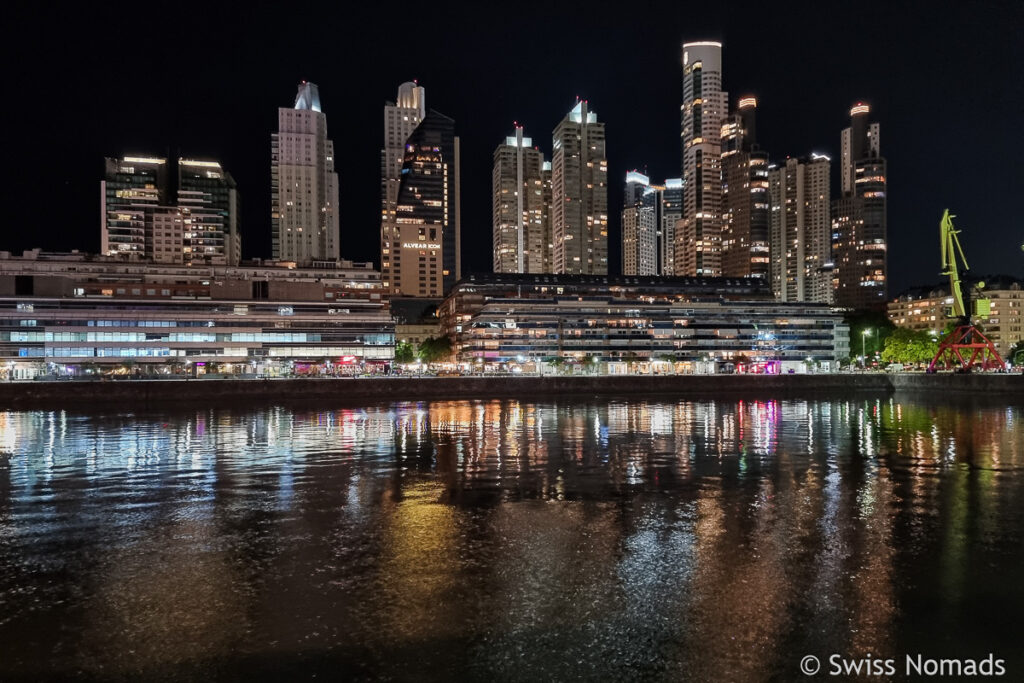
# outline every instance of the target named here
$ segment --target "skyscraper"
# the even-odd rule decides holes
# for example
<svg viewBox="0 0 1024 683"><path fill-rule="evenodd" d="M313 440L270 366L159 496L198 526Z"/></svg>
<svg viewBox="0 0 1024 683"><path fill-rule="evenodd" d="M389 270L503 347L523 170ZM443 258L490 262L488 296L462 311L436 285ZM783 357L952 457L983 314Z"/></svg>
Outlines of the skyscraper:
<svg viewBox="0 0 1024 683"><path fill-rule="evenodd" d="M239 232L239 199L234 179L217 162L178 158L174 164L161 157L126 156L105 159L105 176L101 184L102 208L101 253L129 258L187 265L237 265L241 257L241 238Z"/></svg>
<svg viewBox="0 0 1024 683"><path fill-rule="evenodd" d="M553 272L568 274L608 274L607 164L604 124L597 121L596 113L589 110L587 102L580 100L556 128L553 135L552 182L552 234L554 246Z"/></svg>
<svg viewBox="0 0 1024 683"><path fill-rule="evenodd" d="M495 149L492 176L492 214L493 268L495 273L549 273L550 261L550 212L544 201L550 196L545 190L545 163L542 152L532 146L532 138L525 137L521 126L516 126L514 136L507 137L504 143Z"/></svg>
<svg viewBox="0 0 1024 683"><path fill-rule="evenodd" d="M850 110L851 126L843 130L841 136L841 174L842 196L832 204L832 247L834 262L833 282L836 306L857 309L883 309L887 301L887 163L880 153L880 127L878 123L869 123L870 106L859 102Z"/></svg>
<svg viewBox="0 0 1024 683"><path fill-rule="evenodd" d="M814 154L808 159L789 158L781 166L769 168L769 191L771 210L771 242L772 284L776 297L783 302L799 302L832 303L830 224L829 220L830 192L830 161L827 156Z"/></svg>
<svg viewBox="0 0 1024 683"><path fill-rule="evenodd" d="M626 176L624 204L621 220L622 246L622 275L657 275L658 264L657 257L658 211L657 189L651 188L648 177L636 171L629 171Z"/></svg>
<svg viewBox="0 0 1024 683"><path fill-rule="evenodd" d="M681 135L683 187L683 216L675 231L674 275L679 276L718 276L721 271L721 194L722 178L721 155L721 126L727 112L727 93L722 89L721 42L702 41L683 44L683 103L681 107Z"/></svg>
<svg viewBox="0 0 1024 683"><path fill-rule="evenodd" d="M665 179L664 188L659 190L660 212L659 222L660 226L660 235L658 251L659 255L659 274L665 276L674 276L675 242L675 233L677 224L682 220L683 204L683 182L681 178Z"/></svg>
<svg viewBox="0 0 1024 683"><path fill-rule="evenodd" d="M384 146L381 151L381 260L383 285L392 292L393 271L392 254L400 254L400 243L397 239L396 207L402 169L405 157L405 143L426 115L425 100L425 89L413 81L402 83L398 89L396 101L386 103L384 109Z"/></svg>
<svg viewBox="0 0 1024 683"><path fill-rule="evenodd" d="M721 128L722 162L722 275L728 277L746 277L769 278L770 260L768 155L756 144L756 99L751 97L740 98L737 112L726 120Z"/></svg>
<svg viewBox="0 0 1024 683"><path fill-rule="evenodd" d="M333 142L327 138L326 114L322 113L318 89L315 84L303 81L299 86L294 108L278 108L278 133L272 134L271 154L272 240L274 258L304 264L319 260L337 260L340 256L338 177L335 171Z"/></svg>
<svg viewBox="0 0 1024 683"><path fill-rule="evenodd" d="M461 276L460 259L460 161L459 138L454 135L454 120L434 110L430 110L404 143L404 152L395 201L395 217L393 222L383 221L391 232L382 234L390 239L383 240L382 259L387 265L387 282L392 294L417 297L442 297Z"/></svg>

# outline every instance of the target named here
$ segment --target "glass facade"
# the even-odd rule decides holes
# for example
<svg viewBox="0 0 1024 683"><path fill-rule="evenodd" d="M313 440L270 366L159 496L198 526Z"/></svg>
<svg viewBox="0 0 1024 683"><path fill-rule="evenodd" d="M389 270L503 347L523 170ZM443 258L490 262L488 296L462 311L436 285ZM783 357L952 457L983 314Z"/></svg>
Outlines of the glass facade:
<svg viewBox="0 0 1024 683"><path fill-rule="evenodd" d="M326 303L301 302L282 306L280 302L174 301L32 299L31 305L19 300L4 298L0 300L0 362L33 359L68 364L136 359L154 362L196 362L259 363L267 361L322 361L351 355L355 361L389 361L393 358L394 327L388 312L379 307L337 309Z"/></svg>
<svg viewBox="0 0 1024 683"><path fill-rule="evenodd" d="M741 359L752 362L776 361L800 364L809 361L829 369L848 352L848 330L841 317L825 306L809 304L781 304L773 302L692 302L669 305L601 298L577 298L569 299L554 298L546 300L501 299L488 302L464 324L456 335L460 361L474 362L479 359L489 363L519 362L554 358L603 361L662 360L673 362L735 362Z"/></svg>

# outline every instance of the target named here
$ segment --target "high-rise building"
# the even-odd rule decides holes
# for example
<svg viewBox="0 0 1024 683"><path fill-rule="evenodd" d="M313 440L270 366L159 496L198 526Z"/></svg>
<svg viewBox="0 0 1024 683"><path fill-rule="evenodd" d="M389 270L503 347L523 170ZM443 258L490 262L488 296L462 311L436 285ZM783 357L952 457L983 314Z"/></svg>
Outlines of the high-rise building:
<svg viewBox="0 0 1024 683"><path fill-rule="evenodd" d="M102 208L101 253L127 258L186 265L237 265L241 258L241 240L239 232L239 198L234 180L217 162L183 159L174 162L158 157L127 156L105 159L105 176L101 184Z"/></svg>
<svg viewBox="0 0 1024 683"><path fill-rule="evenodd" d="M739 100L738 111L723 123L721 129L722 163L722 275L728 277L746 277L769 278L770 260L768 155L756 144L756 98L744 97Z"/></svg>
<svg viewBox="0 0 1024 683"><path fill-rule="evenodd" d="M540 253L542 254L541 267L540 273L554 273L554 247L552 226L553 222L553 196L552 165L551 161L544 161L542 165L542 223L544 228Z"/></svg>
<svg viewBox="0 0 1024 683"><path fill-rule="evenodd" d="M832 203L832 247L834 262L833 283L836 306L857 309L883 309L887 301L887 164L880 152L880 127L878 123L869 123L870 106L859 102L850 110L851 126L843 130L841 136L841 174L842 196Z"/></svg>
<svg viewBox="0 0 1024 683"><path fill-rule="evenodd" d="M525 137L521 126L515 126L515 135L507 137L504 143L495 149L492 177L492 210L493 270L497 273L539 273L550 272L550 233L549 210L545 202L546 193L543 154L532 146L532 138Z"/></svg>
<svg viewBox="0 0 1024 683"><path fill-rule="evenodd" d="M383 285L390 291L393 278L392 265L392 254L401 249L400 243L397 239L396 208L402 169L405 157L405 143L426 115L425 100L425 89L414 81L402 83L398 89L396 101L386 103L384 109L384 146L381 151L381 260Z"/></svg>
<svg viewBox="0 0 1024 683"><path fill-rule="evenodd" d="M722 83L722 44L717 42L703 41L683 44L683 102L681 108L681 135L683 187L683 218L677 225L674 236L675 244L674 272L675 276L718 276L721 272L721 200L722 178L721 155L721 126L727 111L727 96Z"/></svg>
<svg viewBox="0 0 1024 683"><path fill-rule="evenodd" d="M556 128L553 134L552 183L552 207L553 269L555 273L604 275L608 273L607 161L605 145L605 125L597 121L596 113L590 111L587 102L580 100Z"/></svg>
<svg viewBox="0 0 1024 683"><path fill-rule="evenodd" d="M382 251L388 288L392 294L415 297L440 297L451 288L461 275L460 260L460 171L459 138L454 135L454 120L434 110L430 110L404 143L404 153L395 202L395 218L383 242L390 251L388 255Z"/></svg>
<svg viewBox="0 0 1024 683"><path fill-rule="evenodd" d="M660 215L659 219L660 233L658 249L659 259L659 274L666 276L674 276L675 240L676 225L682 220L683 208L683 182L681 178L665 179L664 188L659 191Z"/></svg>
<svg viewBox="0 0 1024 683"><path fill-rule="evenodd" d="M120 159L106 157L104 178L101 182L101 253L105 255L117 255L132 258L147 258L147 225L155 208L167 203L167 158L127 156Z"/></svg>
<svg viewBox="0 0 1024 683"><path fill-rule="evenodd" d="M315 84L304 81L299 85L294 107L278 109L278 132L272 135L271 151L272 241L274 259L306 265L315 262L340 259L340 243L338 177L335 171L333 142L327 138L326 114L322 113L318 89Z"/></svg>
<svg viewBox="0 0 1024 683"><path fill-rule="evenodd" d="M384 106L385 127L384 146L381 152L381 268L384 287L392 294L416 297L439 297L461 276L460 167L459 138L454 135L454 120L425 107L425 89L413 81L400 84L396 101Z"/></svg>
<svg viewBox="0 0 1024 683"><path fill-rule="evenodd" d="M651 187L648 177L636 171L629 171L626 176L624 199L624 207L621 218L622 250L622 275L658 275L657 243L659 204L657 197L657 189Z"/></svg>
<svg viewBox="0 0 1024 683"><path fill-rule="evenodd" d="M241 260L241 238L239 228L239 197L234 179L215 161L178 159L178 179L177 202L179 208L188 210L183 217L183 228L189 252L187 259L193 264L217 264L238 265Z"/></svg>
<svg viewBox="0 0 1024 683"><path fill-rule="evenodd" d="M831 249L829 212L830 200L830 161L827 156L814 154L808 159L789 158L780 166L772 166L769 170L769 195L771 218L771 244L772 284L776 297L783 302L799 302L832 303Z"/></svg>

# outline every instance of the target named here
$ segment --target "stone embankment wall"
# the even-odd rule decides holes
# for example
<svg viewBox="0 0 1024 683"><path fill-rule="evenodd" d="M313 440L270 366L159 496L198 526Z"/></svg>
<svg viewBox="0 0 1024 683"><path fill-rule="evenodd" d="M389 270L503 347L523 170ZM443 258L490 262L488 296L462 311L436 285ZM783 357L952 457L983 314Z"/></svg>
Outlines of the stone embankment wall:
<svg viewBox="0 0 1024 683"><path fill-rule="evenodd" d="M884 374L862 374L781 375L777 376L658 376L394 377L332 379L103 381L19 382L0 384L0 409L24 406L52 407L100 405L144 406L173 403L210 404L231 401L277 402L310 400L328 402L366 402L399 400L516 398L537 399L558 396L632 396L649 395L706 398L724 397L787 398L855 394L926 393L933 396L970 394L1024 398L1024 375Z"/></svg>

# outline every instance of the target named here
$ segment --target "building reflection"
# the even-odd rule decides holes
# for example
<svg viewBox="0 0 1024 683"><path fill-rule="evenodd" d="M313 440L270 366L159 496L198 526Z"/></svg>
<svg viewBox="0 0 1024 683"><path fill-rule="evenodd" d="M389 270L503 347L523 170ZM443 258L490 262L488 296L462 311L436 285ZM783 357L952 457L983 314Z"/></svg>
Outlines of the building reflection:
<svg viewBox="0 0 1024 683"><path fill-rule="evenodd" d="M415 402L330 410L225 408L157 413L92 414L61 411L0 411L0 599L10 606L0 637L22 649L21 663L54 651L55 642L24 640L18 630L42 611L74 624L75 641L56 650L65 670L144 673L248 650L288 657L355 646L386 676L406 676L423 656L472 673L500 669L514 651L558 653L558 660L518 661L520 677L654 674L708 679L792 678L794 651L892 657L906 641L901 601L914 586L945 599L938 621L955 619L974 593L972 569L986 552L1006 552L1019 529L1003 528L1021 488L1024 448L1021 407L975 405L952 407L917 400L881 399L801 401L541 401L507 400ZM640 655L655 648L661 669L648 671ZM56 590L55 576L79 588Z"/></svg>

